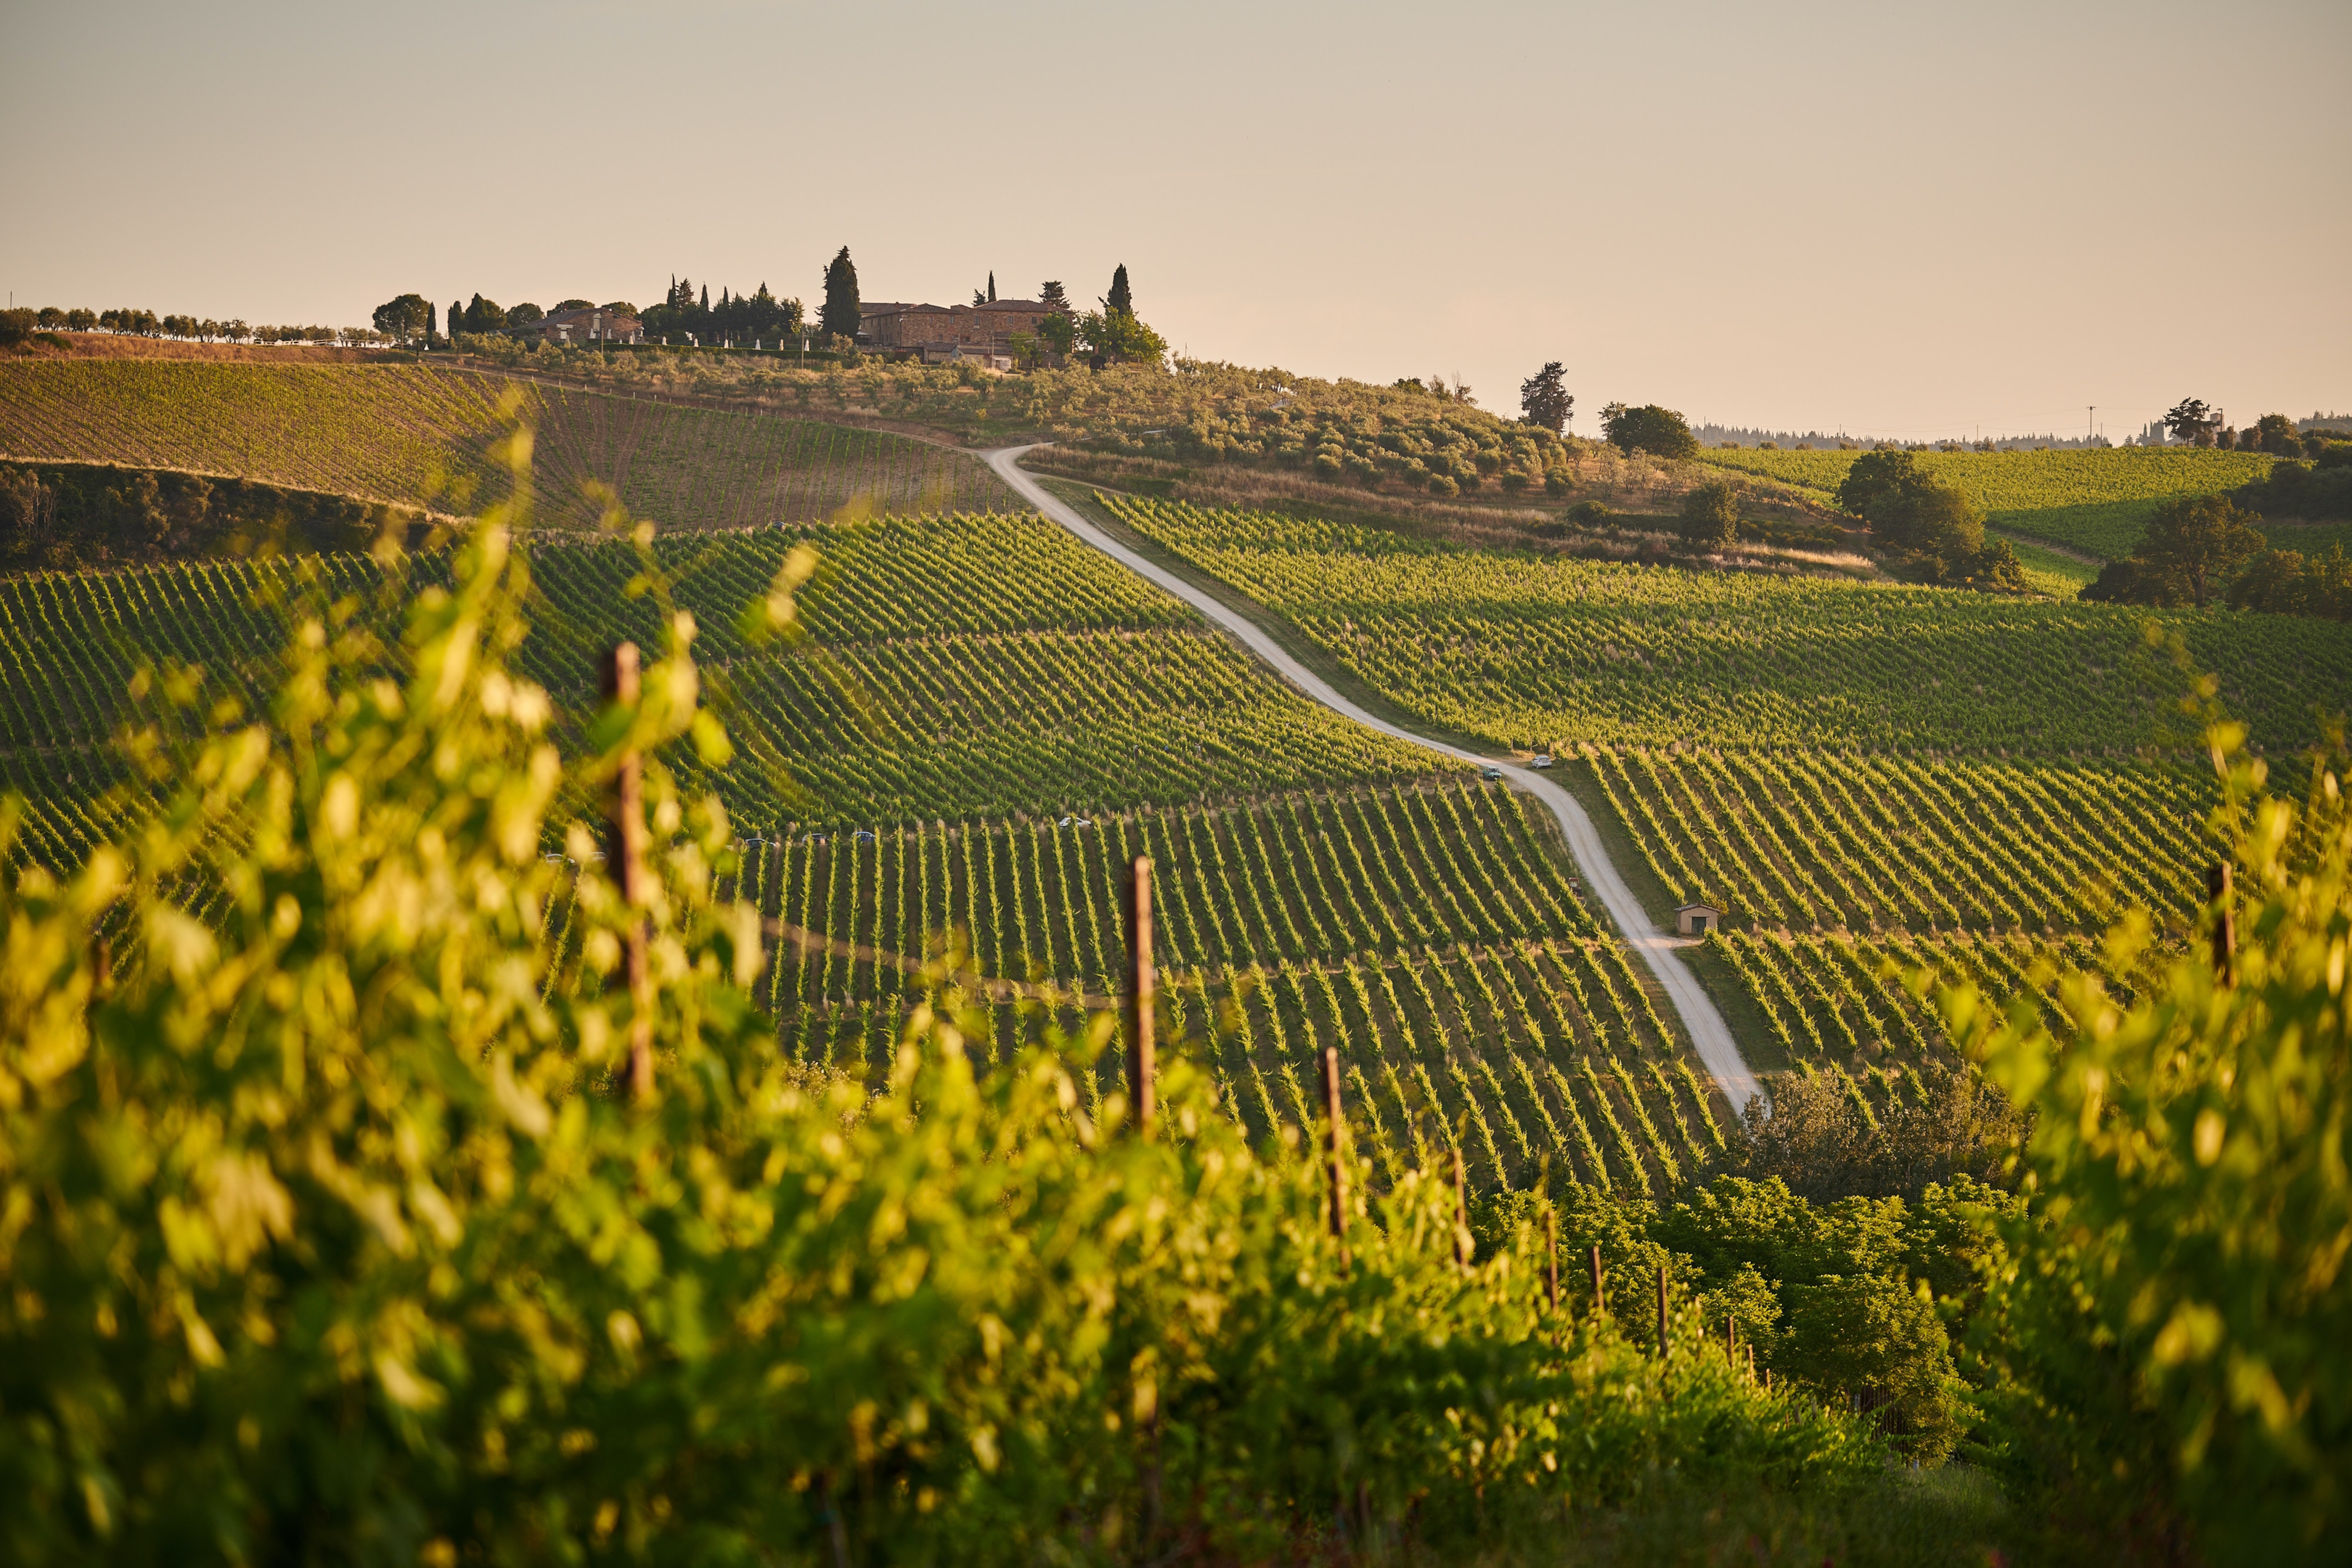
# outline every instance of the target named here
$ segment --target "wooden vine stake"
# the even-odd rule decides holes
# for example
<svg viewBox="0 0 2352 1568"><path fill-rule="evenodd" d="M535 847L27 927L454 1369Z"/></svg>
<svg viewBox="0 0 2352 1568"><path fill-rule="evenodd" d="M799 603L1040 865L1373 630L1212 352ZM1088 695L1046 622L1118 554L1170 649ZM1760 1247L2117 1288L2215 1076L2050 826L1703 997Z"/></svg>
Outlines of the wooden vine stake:
<svg viewBox="0 0 2352 1568"><path fill-rule="evenodd" d="M2224 986L2233 986L2235 982L2235 927L2231 867L2224 861L2210 868L2208 876L2209 901L2218 907L2211 935L2211 964L2219 982Z"/></svg>
<svg viewBox="0 0 2352 1568"><path fill-rule="evenodd" d="M1152 962L1151 858L1140 855L1132 860L1128 903L1128 947L1129 958L1130 1046L1128 1067L1138 1134L1148 1139L1151 1134L1155 1112L1154 998L1155 970Z"/></svg>
<svg viewBox="0 0 2352 1568"><path fill-rule="evenodd" d="M1657 1352L1660 1359L1664 1360L1668 1354L1668 1291L1667 1270L1663 1263L1658 1266L1656 1280Z"/></svg>
<svg viewBox="0 0 2352 1568"><path fill-rule="evenodd" d="M1559 1307L1559 1274L1555 1212L1547 1205L1544 1215L1547 1257L1546 1292L1547 1309L1549 1313L1557 1314Z"/></svg>
<svg viewBox="0 0 2352 1568"><path fill-rule="evenodd" d="M1453 1152L1452 1177L1455 1198L1454 1234L1454 1254L1457 1266L1466 1271L1472 1265L1471 1240L1467 1226L1466 1203L1466 1172L1458 1145Z"/></svg>
<svg viewBox="0 0 2352 1568"><path fill-rule="evenodd" d="M646 838L643 808L641 760L633 747L623 749L608 801L607 863L618 885L625 906L634 912L626 941L625 963L633 1012L630 1042L629 1085L634 1098L649 1099L655 1086L652 1045L653 1001L649 972L647 918L641 912L649 897L643 860ZM601 663L602 690L604 700L634 709L641 700L639 651L634 643L623 642L610 650Z"/></svg>
<svg viewBox="0 0 2352 1568"><path fill-rule="evenodd" d="M1737 1318L1727 1311L1726 1330L1727 1363L1736 1368L1738 1350Z"/></svg>
<svg viewBox="0 0 2352 1568"><path fill-rule="evenodd" d="M1591 1245L1589 1256L1591 1279L1593 1303L1593 1317L1596 1321L1604 1320L1609 1316L1604 1290L1604 1275L1600 1245Z"/></svg>
<svg viewBox="0 0 2352 1568"><path fill-rule="evenodd" d="M1321 1058L1321 1081L1327 1121L1327 1154L1329 1185L1328 1226L1331 1236L1339 1241L1342 1268L1348 1267L1347 1230L1348 1192L1342 1149L1343 1121L1339 1051L1336 1047L1325 1047Z"/></svg>

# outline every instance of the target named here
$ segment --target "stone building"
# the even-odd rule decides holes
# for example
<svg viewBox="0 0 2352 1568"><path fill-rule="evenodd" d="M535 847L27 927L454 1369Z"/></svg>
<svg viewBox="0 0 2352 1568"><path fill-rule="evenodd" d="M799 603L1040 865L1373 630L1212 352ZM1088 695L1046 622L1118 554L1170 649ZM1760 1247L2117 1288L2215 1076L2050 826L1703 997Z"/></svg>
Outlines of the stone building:
<svg viewBox="0 0 2352 1568"><path fill-rule="evenodd" d="M1003 300L982 304L945 307L919 303L877 302L861 306L859 340L867 346L879 349L918 349L929 351L961 348L990 356L1008 353L1013 333L1034 333L1042 321L1055 311L1055 308L1035 300Z"/></svg>
<svg viewBox="0 0 2352 1568"><path fill-rule="evenodd" d="M638 318L593 308L560 311L545 316L522 331L538 334L545 342L562 343L614 342L638 343L643 342L642 326Z"/></svg>

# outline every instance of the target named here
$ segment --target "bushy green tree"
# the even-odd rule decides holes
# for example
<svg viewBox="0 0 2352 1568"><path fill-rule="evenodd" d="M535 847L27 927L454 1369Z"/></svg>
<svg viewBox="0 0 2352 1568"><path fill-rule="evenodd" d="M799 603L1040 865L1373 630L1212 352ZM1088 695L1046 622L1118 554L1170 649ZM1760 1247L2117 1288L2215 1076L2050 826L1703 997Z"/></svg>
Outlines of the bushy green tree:
<svg viewBox="0 0 2352 1568"><path fill-rule="evenodd" d="M404 343L427 333L431 331L432 306L422 295L407 292L376 308L372 318L374 329Z"/></svg>
<svg viewBox="0 0 2352 1568"><path fill-rule="evenodd" d="M2113 1554L2134 1542L2172 1558L2252 1564L2337 1562L2352 1525L2352 1163L2346 1159L2345 1127L2352 1122L2352 1020L2346 979L2352 940L2352 833L2340 748L2314 756L2302 798L2269 792L2266 763L2245 753L2243 728L2215 716L2205 735L2225 802L2214 817L2235 868L2234 889L2209 910L2188 952L2163 957L2148 916L2131 914L2107 937L2106 971L2150 973L2126 1002L2096 974L2074 974L2057 987L2068 1027L2053 1033L2032 999L2002 1016L1965 987L1945 998L1948 1026L2015 1100L2037 1112L2026 1155L2035 1188L2032 1213L2005 1226L2015 1264L1999 1271L1971 1340L1990 1372L1984 1401L1995 1426L1988 1450L2026 1509L2061 1519ZM2237 939L2218 964L2210 930L2227 913Z"/></svg>
<svg viewBox="0 0 2352 1568"><path fill-rule="evenodd" d="M505 311L496 303L477 293L463 310L460 326L463 331L475 333L486 333L499 330L506 324Z"/></svg>
<svg viewBox="0 0 2352 1568"><path fill-rule="evenodd" d="M2274 413L2262 416L2251 433L2256 437L2252 448L2289 458L2305 456L2305 443L2293 419L2288 416Z"/></svg>
<svg viewBox="0 0 2352 1568"><path fill-rule="evenodd" d="M1100 363L1136 363L1156 366L1163 363L1168 351L1164 338L1129 313L1115 310L1083 314L1075 324L1075 337Z"/></svg>
<svg viewBox="0 0 2352 1568"><path fill-rule="evenodd" d="M1601 413L1603 437L1629 454L1638 450L1664 458L1685 458L1696 455L1699 448L1697 440L1681 414L1654 405L1629 407L1622 403L1609 405Z"/></svg>
<svg viewBox="0 0 2352 1568"><path fill-rule="evenodd" d="M2352 561L2338 543L2326 556L2308 558L2297 551L2271 549L2255 555L2230 583L2226 601L2234 608L2352 621Z"/></svg>
<svg viewBox="0 0 2352 1568"><path fill-rule="evenodd" d="M2249 525L2257 519L2239 511L2228 496L2209 495L2171 499L2158 505L2138 546L2126 562L2112 563L2079 595L2083 599L2160 605L2207 605L2218 598L2236 568L2265 547L2263 536Z"/></svg>
<svg viewBox="0 0 2352 1568"><path fill-rule="evenodd" d="M1711 480L1686 491L1682 502L1678 532L1683 543L1695 549L1724 548L1736 542L1738 531L1738 493L1727 480Z"/></svg>

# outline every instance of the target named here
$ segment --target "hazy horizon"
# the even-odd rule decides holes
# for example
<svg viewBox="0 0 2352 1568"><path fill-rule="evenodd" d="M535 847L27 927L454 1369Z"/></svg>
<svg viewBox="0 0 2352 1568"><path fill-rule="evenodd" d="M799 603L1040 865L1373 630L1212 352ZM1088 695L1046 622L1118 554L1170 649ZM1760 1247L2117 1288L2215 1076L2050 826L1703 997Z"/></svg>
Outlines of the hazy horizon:
<svg viewBox="0 0 2352 1568"><path fill-rule="evenodd" d="M134 306L260 321L354 325L391 295L655 301L671 275L815 300L824 261L849 243L866 299L966 300L992 270L1007 299L1055 277L1089 305L1124 261L1143 317L1192 355L1364 380L1459 373L1487 408L1516 412L1517 382L1547 359L1565 362L1582 434L1607 401L1664 402L1697 423L1903 437L2083 432L2087 409L2118 440L2189 395L2226 406L2234 422L2352 407L2352 301L2328 282L2351 253L2352 10L2290 3L2211 12L2176 5L1886 13L1859 5L1675 10L1198 5L1165 12L1050 5L833 8L721 0L661 7L408 5L395 32L382 8L25 5L0 23L18 78L1 110L0 189L19 218L0 241L0 281L21 305Z"/></svg>

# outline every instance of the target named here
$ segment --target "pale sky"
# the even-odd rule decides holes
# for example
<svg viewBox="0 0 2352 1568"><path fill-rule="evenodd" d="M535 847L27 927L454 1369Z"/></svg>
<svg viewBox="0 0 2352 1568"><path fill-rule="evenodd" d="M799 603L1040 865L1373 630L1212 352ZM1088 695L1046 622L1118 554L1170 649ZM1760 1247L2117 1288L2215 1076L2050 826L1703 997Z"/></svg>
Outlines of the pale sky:
<svg viewBox="0 0 2352 1568"><path fill-rule="evenodd" d="M671 275L817 300L823 263L849 243L866 298L963 301L992 268L1005 298L1055 277L1089 305L1125 261L1139 314L1194 356L1371 380L1458 372L1487 407L1516 414L1517 382L1548 359L1565 361L1583 434L1606 401L1662 402L1700 420L1894 435L2083 429L2087 404L2116 437L2191 395L2252 416L2352 407L2352 5L2335 0L2201 5L1232 4L797 4L788 0L425 4L5 0L0 11L0 282L18 304L121 305L258 321L357 325L393 294L655 302Z"/></svg>

